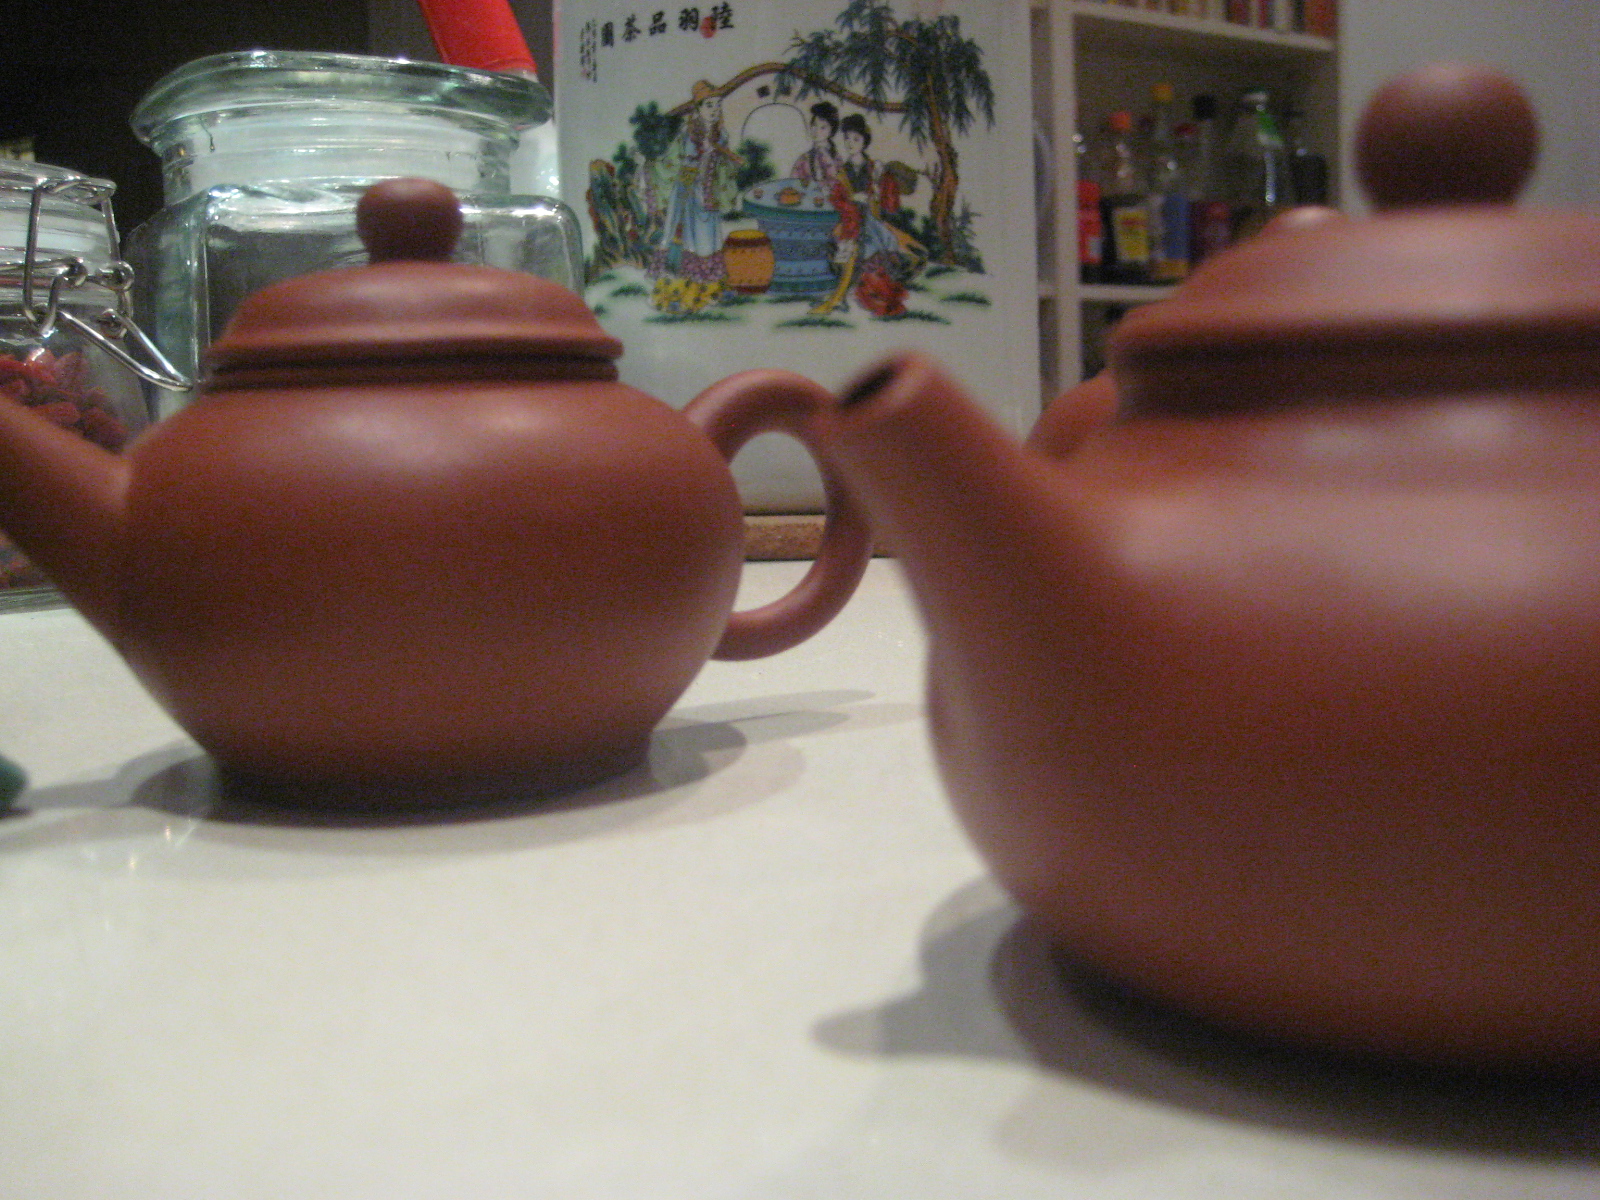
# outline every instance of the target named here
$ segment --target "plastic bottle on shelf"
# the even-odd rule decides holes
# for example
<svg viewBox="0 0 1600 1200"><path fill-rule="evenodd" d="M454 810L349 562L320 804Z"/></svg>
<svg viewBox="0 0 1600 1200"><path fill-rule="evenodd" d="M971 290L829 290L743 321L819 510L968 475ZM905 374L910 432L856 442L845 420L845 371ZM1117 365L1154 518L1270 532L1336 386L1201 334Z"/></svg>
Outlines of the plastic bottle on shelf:
<svg viewBox="0 0 1600 1200"><path fill-rule="evenodd" d="M1139 284L1149 282L1150 238L1148 196L1143 166L1134 137L1134 121L1130 110L1116 110L1108 119L1096 174L1099 185L1104 237L1102 279L1108 283Z"/></svg>
<svg viewBox="0 0 1600 1200"><path fill-rule="evenodd" d="M1152 87L1152 117L1148 146L1149 170L1149 193L1148 198L1150 237L1149 278L1152 283L1171 284L1180 281L1188 274L1190 263L1189 189L1172 118L1173 89L1170 83L1161 82Z"/></svg>
<svg viewBox="0 0 1600 1200"><path fill-rule="evenodd" d="M1224 194L1220 171L1217 120L1218 101L1213 94L1199 94L1192 98L1192 139L1187 171L1189 191L1190 236L1189 241L1191 263L1195 264L1227 247L1232 241L1232 209Z"/></svg>
<svg viewBox="0 0 1600 1200"><path fill-rule="evenodd" d="M1275 215L1293 204L1288 154L1276 119L1271 111L1269 94L1262 88L1242 94L1223 158L1225 188L1233 213L1233 239L1237 241L1253 235Z"/></svg>

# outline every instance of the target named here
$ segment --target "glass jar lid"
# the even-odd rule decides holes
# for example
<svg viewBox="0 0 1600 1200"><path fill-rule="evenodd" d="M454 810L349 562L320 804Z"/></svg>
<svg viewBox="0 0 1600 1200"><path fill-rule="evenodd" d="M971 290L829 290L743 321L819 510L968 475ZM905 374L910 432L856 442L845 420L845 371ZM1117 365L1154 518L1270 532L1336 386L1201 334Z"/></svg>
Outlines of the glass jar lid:
<svg viewBox="0 0 1600 1200"><path fill-rule="evenodd" d="M223 114L255 113L335 99L346 105L460 117L466 115L518 129L545 123L551 116L550 96L536 80L523 76L404 59L326 52L252 50L208 56L186 64L159 80L134 108L129 121L137 138L164 154L168 128L176 123Z"/></svg>
<svg viewBox="0 0 1600 1200"><path fill-rule="evenodd" d="M511 161L523 132L550 120L550 96L536 80L528 77L397 58L322 52L253 50L210 56L186 64L156 83L133 110L129 125L162 159L164 196L169 207L214 187L348 188L390 177L424 174L463 192L508 193Z"/></svg>
<svg viewBox="0 0 1600 1200"><path fill-rule="evenodd" d="M14 160L0 160L0 265L7 277L21 269L29 244L29 225L33 223L35 252L40 261L76 256L95 267L103 267L116 257L116 232L107 214L115 184L48 164Z"/></svg>

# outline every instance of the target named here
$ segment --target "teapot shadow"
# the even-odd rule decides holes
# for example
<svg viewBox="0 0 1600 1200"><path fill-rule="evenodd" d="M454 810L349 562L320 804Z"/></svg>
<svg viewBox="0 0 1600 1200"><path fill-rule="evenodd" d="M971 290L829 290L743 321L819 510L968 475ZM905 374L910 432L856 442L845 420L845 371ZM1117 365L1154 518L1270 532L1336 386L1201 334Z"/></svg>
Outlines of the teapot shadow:
<svg viewBox="0 0 1600 1200"><path fill-rule="evenodd" d="M653 733L641 761L569 780L537 773L475 778L438 784L353 786L288 784L233 774L203 754L174 762L145 777L135 788L129 803L177 817L198 818L228 826L336 829L389 829L462 826L539 814L573 813L657 797L711 776L714 755L730 762L743 752L747 741L732 723L669 722Z"/></svg>
<svg viewBox="0 0 1600 1200"><path fill-rule="evenodd" d="M27 824L0 837L0 854L133 836L161 835L176 845L191 841L247 847L384 857L504 851L606 836L636 825L703 821L759 802L801 770L802 753L789 742L852 722L896 718L877 711L895 706L860 705L871 693L834 691L758 698L731 705L678 708L653 733L644 763L586 786L555 790L520 788L512 778L462 789L445 804L399 808L318 807L276 802L272 791L232 781L210 757L186 743L131 759L112 779L36 789L24 795L18 816L73 808L73 815ZM739 777L741 762L753 748L778 759L763 765L761 787Z"/></svg>
<svg viewBox="0 0 1600 1200"><path fill-rule="evenodd" d="M814 1033L828 1047L849 1054L895 1056L941 1055L1027 1064L1140 1101L1239 1124L1342 1141L1570 1164L1600 1162L1600 1080L1592 1076L1494 1075L1294 1047L1229 1030L1129 991L1064 953L986 879L955 892L930 918L921 946L923 988L912 995L822 1020Z"/></svg>

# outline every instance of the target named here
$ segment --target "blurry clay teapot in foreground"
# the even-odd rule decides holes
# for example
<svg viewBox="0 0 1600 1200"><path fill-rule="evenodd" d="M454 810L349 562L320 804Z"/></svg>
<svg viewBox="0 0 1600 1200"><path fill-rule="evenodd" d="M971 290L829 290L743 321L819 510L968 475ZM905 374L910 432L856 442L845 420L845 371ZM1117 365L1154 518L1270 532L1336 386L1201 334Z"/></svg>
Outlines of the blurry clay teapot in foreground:
<svg viewBox="0 0 1600 1200"><path fill-rule="evenodd" d="M1110 379L1069 395L1028 450L1006 437L927 359L901 358L865 375L844 397L829 434L840 469L902 561L930 634L930 720L940 769L960 818L1002 882L1066 947L1140 990L1241 1028L1337 1047L1486 1065L1600 1064L1600 218L1574 213L1520 213L1509 206L1535 155L1533 115L1509 81L1475 69L1436 66L1383 88L1363 118L1356 152L1377 216L1299 220L1207 262L1175 297L1127 316L1111 347L1118 416L1108 421Z"/></svg>
<svg viewBox="0 0 1600 1200"><path fill-rule="evenodd" d="M392 798L386 788L503 777L555 788L611 774L638 762L653 728L710 656L748 658L790 647L823 626L850 596L870 554L867 532L824 461L830 508L821 555L797 590L769 607L730 616L743 559L743 511L725 459L755 433L783 430L815 448L814 425L832 397L799 375L751 371L712 387L683 413L616 381L617 345L572 292L531 276L447 261L461 224L454 196L437 184L405 179L375 186L357 214L374 265L293 278L250 297L210 352L203 397L114 456L64 434L16 405L0 403L0 524L120 652L174 719L235 775L326 787L318 797Z"/></svg>

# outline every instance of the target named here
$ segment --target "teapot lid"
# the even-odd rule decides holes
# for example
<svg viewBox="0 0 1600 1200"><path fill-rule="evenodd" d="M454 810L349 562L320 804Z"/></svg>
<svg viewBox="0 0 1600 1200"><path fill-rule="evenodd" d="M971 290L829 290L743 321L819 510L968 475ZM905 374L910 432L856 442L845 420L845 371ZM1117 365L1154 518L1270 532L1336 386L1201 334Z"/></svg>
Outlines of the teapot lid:
<svg viewBox="0 0 1600 1200"><path fill-rule="evenodd" d="M1355 148L1358 174L1376 213L1360 221L1323 208L1289 210L1255 238L1204 262L1170 299L1130 312L1112 336L1110 355L1125 412L1183 414L1284 407L1304 402L1501 389L1528 392L1595 388L1600 372L1600 217L1576 211L1520 212L1511 206L1533 168L1538 140L1535 116L1524 93L1504 75L1473 65L1437 64L1401 77L1376 92L1357 126Z"/></svg>
<svg viewBox="0 0 1600 1200"><path fill-rule="evenodd" d="M288 368L357 371L421 364L469 371L486 361L510 363L544 378L613 378L622 343L605 333L581 297L554 282L521 272L449 261L463 225L458 202L448 187L423 179L393 179L371 186L359 200L355 220L372 265L315 272L266 286L246 299L204 356L212 388L253 384L260 372Z"/></svg>

